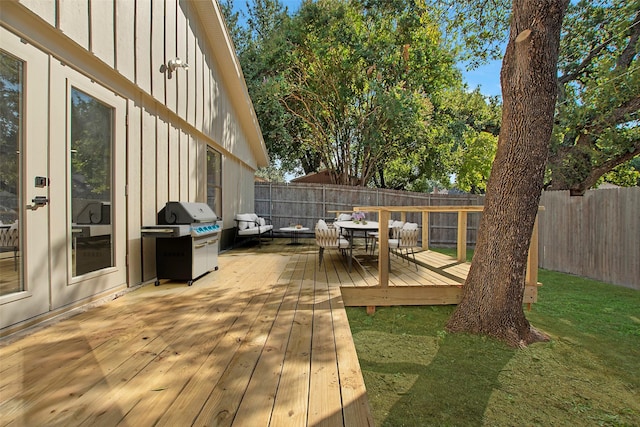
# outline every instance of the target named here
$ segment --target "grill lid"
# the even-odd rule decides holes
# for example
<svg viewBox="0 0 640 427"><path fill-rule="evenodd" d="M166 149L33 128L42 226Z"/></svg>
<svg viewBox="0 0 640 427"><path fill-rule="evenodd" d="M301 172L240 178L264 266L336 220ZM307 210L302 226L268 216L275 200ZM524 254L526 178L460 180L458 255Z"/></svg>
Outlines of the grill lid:
<svg viewBox="0 0 640 427"><path fill-rule="evenodd" d="M158 224L189 224L199 222L214 222L218 218L211 208L205 203L182 202L176 201L174 202L167 202L164 208L161 209L158 214Z"/></svg>

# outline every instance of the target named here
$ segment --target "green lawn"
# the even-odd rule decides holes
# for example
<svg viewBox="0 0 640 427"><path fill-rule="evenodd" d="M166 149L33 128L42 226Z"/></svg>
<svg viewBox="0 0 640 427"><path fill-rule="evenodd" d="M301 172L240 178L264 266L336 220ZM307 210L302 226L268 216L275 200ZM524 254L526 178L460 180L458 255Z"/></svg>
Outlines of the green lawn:
<svg viewBox="0 0 640 427"><path fill-rule="evenodd" d="M377 426L640 426L640 292L574 276L541 270L538 302L527 315L533 325L551 336L551 342L534 344L524 350L515 350L486 337L445 333L444 326L454 307L448 306L378 308L374 316L368 316L363 308L351 308L347 311Z"/></svg>

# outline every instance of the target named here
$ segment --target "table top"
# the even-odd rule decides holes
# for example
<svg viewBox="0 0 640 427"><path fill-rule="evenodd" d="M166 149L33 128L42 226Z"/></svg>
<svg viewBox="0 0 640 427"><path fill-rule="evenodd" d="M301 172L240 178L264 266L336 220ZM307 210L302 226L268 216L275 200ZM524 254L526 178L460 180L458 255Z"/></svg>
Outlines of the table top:
<svg viewBox="0 0 640 427"><path fill-rule="evenodd" d="M376 221L366 221L366 224L363 224L360 220L357 224L353 221L335 221L333 224L338 227L342 228L360 230L378 230L380 224Z"/></svg>
<svg viewBox="0 0 640 427"><path fill-rule="evenodd" d="M310 229L306 227L296 228L298 227L284 227L279 229L280 231L293 232L305 231L309 231Z"/></svg>

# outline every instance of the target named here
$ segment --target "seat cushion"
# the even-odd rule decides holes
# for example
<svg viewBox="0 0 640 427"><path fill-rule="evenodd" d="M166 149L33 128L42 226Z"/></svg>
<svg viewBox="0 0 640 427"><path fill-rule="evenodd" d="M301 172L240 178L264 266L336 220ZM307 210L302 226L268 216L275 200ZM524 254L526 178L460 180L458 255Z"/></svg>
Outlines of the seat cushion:
<svg viewBox="0 0 640 427"><path fill-rule="evenodd" d="M243 229L239 229L238 231L238 235L242 236L262 234L269 231L273 229L273 225L266 225L264 226L255 226Z"/></svg>
<svg viewBox="0 0 640 427"><path fill-rule="evenodd" d="M238 223L238 230L240 231L245 230L250 227L255 226L255 221L252 214L247 213L245 214L236 214L235 219Z"/></svg>
<svg viewBox="0 0 640 427"><path fill-rule="evenodd" d="M349 248L349 241L341 237L339 239L339 247L340 249L344 249Z"/></svg>

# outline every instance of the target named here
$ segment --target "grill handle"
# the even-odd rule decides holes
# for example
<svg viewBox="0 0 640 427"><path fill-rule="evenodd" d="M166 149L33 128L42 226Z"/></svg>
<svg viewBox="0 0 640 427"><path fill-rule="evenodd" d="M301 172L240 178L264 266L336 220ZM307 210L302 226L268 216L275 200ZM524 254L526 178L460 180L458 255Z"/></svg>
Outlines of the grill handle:
<svg viewBox="0 0 640 427"><path fill-rule="evenodd" d="M153 229L144 229L143 228L142 233L156 233L171 234L175 231L174 230L169 228L165 229L161 229L155 228Z"/></svg>

